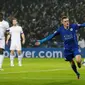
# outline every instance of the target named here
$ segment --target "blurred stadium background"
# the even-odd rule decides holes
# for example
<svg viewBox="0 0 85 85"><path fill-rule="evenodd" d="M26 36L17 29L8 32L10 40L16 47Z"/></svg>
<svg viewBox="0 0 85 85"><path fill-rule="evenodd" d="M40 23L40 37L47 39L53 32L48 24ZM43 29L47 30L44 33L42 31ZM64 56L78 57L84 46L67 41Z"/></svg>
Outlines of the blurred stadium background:
<svg viewBox="0 0 85 85"><path fill-rule="evenodd" d="M85 22L85 0L63 0L65 1L61 0L2 0L0 3L0 10L4 15L4 19L8 21L10 24L11 27L11 22L10 22L13 17L16 17L18 19L19 23L23 28L24 32L26 36L26 42L24 47L35 47L33 43L34 42L37 40L42 39L44 37L45 37L53 32L57 28L61 25L60 22L60 20L61 16L66 15L71 19L71 23L80 23ZM47 47L62 47L63 43L60 39L59 35L58 37L55 37L51 42L49 41L42 45L41 44L41 48L42 46ZM85 29L83 28L84 29L80 29L78 35L80 41L85 40L85 36L84 35Z"/></svg>

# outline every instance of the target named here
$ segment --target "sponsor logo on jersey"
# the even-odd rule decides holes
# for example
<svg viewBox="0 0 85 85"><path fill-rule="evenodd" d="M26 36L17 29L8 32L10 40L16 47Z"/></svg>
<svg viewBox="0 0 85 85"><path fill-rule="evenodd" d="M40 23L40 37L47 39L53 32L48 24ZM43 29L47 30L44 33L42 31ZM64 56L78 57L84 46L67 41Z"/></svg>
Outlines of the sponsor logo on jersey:
<svg viewBox="0 0 85 85"><path fill-rule="evenodd" d="M73 37L73 35L71 34L69 35L64 35L64 39L66 40L74 38Z"/></svg>
<svg viewBox="0 0 85 85"><path fill-rule="evenodd" d="M70 31L73 31L73 28L70 28Z"/></svg>

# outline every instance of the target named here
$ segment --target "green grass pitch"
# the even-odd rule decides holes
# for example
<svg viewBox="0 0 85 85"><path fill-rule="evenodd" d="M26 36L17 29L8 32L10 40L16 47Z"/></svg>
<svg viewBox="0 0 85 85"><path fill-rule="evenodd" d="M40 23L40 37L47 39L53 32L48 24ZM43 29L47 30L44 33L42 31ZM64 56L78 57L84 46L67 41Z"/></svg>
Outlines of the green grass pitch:
<svg viewBox="0 0 85 85"><path fill-rule="evenodd" d="M23 58L23 66L21 67L19 67L17 62L17 58L15 58L15 65L14 67L10 67L10 63L9 60L10 60L9 58L5 58L3 64L4 71L0 71L0 85L85 85L85 68L83 65L81 69L78 69L81 74L81 78L79 80L77 79L75 74L70 67L70 64L67 62L63 60L65 59L56 59L58 58L51 59L53 58L49 59L43 58L44 59L36 58Z"/></svg>

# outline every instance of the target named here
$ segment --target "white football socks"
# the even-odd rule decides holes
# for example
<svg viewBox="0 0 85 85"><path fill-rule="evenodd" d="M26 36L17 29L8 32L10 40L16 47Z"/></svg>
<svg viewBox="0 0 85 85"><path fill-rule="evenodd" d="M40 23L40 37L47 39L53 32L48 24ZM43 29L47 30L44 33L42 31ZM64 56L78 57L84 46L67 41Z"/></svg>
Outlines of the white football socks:
<svg viewBox="0 0 85 85"><path fill-rule="evenodd" d="M2 65L4 57L3 55L0 55L0 69L2 69Z"/></svg>
<svg viewBox="0 0 85 85"><path fill-rule="evenodd" d="M18 65L21 66L22 66L22 54L20 55L18 55Z"/></svg>
<svg viewBox="0 0 85 85"><path fill-rule="evenodd" d="M10 55L10 66L14 66L14 55Z"/></svg>
<svg viewBox="0 0 85 85"><path fill-rule="evenodd" d="M14 58L15 56L14 55L10 55L10 66L14 66ZM18 65L21 66L22 66L22 54L20 55L18 55Z"/></svg>

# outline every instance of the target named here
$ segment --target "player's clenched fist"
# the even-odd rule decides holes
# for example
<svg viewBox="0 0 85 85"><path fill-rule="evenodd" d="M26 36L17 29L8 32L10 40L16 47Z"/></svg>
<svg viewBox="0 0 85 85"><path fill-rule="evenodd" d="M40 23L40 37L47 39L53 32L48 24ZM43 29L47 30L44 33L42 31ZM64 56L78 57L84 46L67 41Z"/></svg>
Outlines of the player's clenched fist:
<svg viewBox="0 0 85 85"><path fill-rule="evenodd" d="M40 42L38 41L34 44L37 46L41 45L40 44Z"/></svg>

